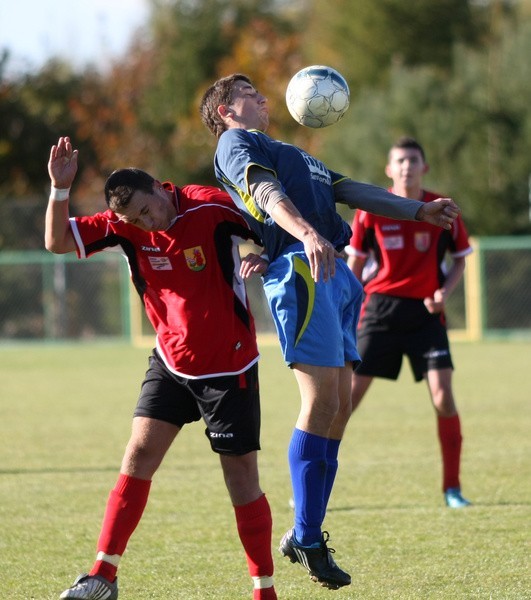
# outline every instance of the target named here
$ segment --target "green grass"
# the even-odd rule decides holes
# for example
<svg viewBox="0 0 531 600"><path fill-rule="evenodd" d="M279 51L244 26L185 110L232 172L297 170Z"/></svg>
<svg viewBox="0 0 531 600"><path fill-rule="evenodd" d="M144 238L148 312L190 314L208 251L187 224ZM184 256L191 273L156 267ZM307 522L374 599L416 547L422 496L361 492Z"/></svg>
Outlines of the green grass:
<svg viewBox="0 0 531 600"><path fill-rule="evenodd" d="M457 369L453 380L465 437L462 470L463 490L475 505L459 512L444 508L440 488L440 460L433 413L424 384L414 385L406 363L398 383L377 381L351 422L340 453L340 469L325 525L330 532L338 563L353 575L353 585L333 593L310 582L303 569L281 558L275 547L292 520L286 450L299 405L294 378L283 364L277 347L262 347L261 376L263 410L261 480L273 509L276 586L281 600L332 599L530 599L531 435L531 343L493 342L479 344L453 343L453 353ZM115 345L96 344L64 346L14 346L1 348L0 459L0 597L8 600L55 599L80 571L91 568L106 498L115 481L122 454L129 435L131 415L146 366L148 350ZM230 600L251 598L250 583L217 458L211 451L199 422L183 430L156 476L145 516L132 538L120 568L120 600Z"/></svg>

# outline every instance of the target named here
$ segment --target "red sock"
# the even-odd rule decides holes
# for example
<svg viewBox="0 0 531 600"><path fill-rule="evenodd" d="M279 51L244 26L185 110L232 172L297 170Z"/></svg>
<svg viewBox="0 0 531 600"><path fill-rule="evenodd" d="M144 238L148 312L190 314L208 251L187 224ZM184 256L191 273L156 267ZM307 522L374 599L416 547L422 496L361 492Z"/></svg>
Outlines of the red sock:
<svg viewBox="0 0 531 600"><path fill-rule="evenodd" d="M148 499L151 481L136 478L121 474L114 488L110 493L97 546L98 556L89 575L99 575L112 582L116 576L119 559L124 552L130 537L140 521ZM104 558L114 558L112 563ZM102 553L108 556L102 558Z"/></svg>
<svg viewBox="0 0 531 600"><path fill-rule="evenodd" d="M265 495L248 504L234 507L239 536L245 551L250 575L254 578L264 577L272 578L274 570L271 548L272 530L272 519L270 507ZM276 595L271 579L271 584L261 589L255 587L253 600L276 600Z"/></svg>
<svg viewBox="0 0 531 600"><path fill-rule="evenodd" d="M258 589L254 589L253 600L277 600L277 596L274 587L267 587L269 588Z"/></svg>
<svg viewBox="0 0 531 600"><path fill-rule="evenodd" d="M462 441L461 429L459 415L457 414L451 417L438 417L438 432L442 453L443 475L443 492L449 488L460 487L459 473L460 469L460 461Z"/></svg>

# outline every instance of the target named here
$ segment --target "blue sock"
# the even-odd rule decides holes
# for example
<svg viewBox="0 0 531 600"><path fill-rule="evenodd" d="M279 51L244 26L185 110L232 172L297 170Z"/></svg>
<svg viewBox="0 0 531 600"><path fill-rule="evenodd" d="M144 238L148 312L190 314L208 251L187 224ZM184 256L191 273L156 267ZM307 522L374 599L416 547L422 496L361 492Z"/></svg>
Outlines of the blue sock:
<svg viewBox="0 0 531 600"><path fill-rule="evenodd" d="M300 545L307 546L321 542L321 527L324 510L324 498L327 468L326 462L327 438L308 433L295 428L288 449L288 457L290 469L295 507L295 539Z"/></svg>
<svg viewBox="0 0 531 600"><path fill-rule="evenodd" d="M328 443L326 453L327 469L325 483L323 513L322 518L324 522L328 503L332 490L338 468L338 454L341 441L342 440L328 439Z"/></svg>

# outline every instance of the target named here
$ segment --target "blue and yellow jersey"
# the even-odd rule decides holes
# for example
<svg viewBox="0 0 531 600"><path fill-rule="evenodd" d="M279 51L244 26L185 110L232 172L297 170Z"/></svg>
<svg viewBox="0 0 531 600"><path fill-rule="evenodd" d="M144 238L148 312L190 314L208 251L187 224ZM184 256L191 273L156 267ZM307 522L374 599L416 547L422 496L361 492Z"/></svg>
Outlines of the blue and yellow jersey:
<svg viewBox="0 0 531 600"><path fill-rule="evenodd" d="M217 179L221 182L245 217L250 226L261 238L271 261L280 255L285 249L298 241L274 222L272 218L261 210L250 195L247 176L250 166L258 166L272 172L280 183L284 192L298 209L304 219L339 250L348 244L351 234L350 226L336 213L333 184L345 177L328 169L322 162L295 146L273 139L264 133L256 130L230 129L222 134L219 140L215 158L215 171Z"/></svg>

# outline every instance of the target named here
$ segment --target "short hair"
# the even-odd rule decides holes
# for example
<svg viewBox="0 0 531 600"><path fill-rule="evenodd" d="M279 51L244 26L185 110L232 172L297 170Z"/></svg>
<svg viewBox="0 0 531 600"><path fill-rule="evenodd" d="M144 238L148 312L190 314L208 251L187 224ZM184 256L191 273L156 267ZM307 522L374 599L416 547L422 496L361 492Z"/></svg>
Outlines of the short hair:
<svg viewBox="0 0 531 600"><path fill-rule="evenodd" d="M226 129L226 125L218 114L217 110L220 105L230 105L233 101L233 87L236 81L243 81L252 85L252 83L249 77L240 73L235 73L218 80L206 90L202 98L199 109L202 121L211 132L218 138Z"/></svg>
<svg viewBox="0 0 531 600"><path fill-rule="evenodd" d="M423 162L426 162L426 156L424 150L422 146L415 138L406 136L402 136L394 143L390 149L389 154L390 156L391 151L395 149L414 149L418 150L421 155Z"/></svg>
<svg viewBox="0 0 531 600"><path fill-rule="evenodd" d="M113 211L118 212L122 209L127 207L132 197L136 191L141 191L148 194L153 192L153 187L155 180L151 175L137 168L124 168L115 171L109 176L105 184L105 199L108 206Z"/></svg>

